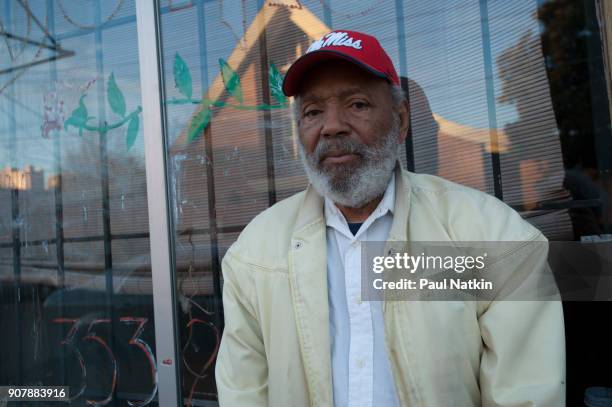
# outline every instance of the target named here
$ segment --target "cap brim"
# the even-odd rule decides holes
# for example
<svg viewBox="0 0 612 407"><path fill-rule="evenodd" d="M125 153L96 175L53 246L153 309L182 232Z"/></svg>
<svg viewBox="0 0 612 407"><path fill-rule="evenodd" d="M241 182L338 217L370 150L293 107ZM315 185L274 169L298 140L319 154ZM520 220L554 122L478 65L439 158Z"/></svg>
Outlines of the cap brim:
<svg viewBox="0 0 612 407"><path fill-rule="evenodd" d="M341 59L351 62L373 74L379 77L389 80L386 75L361 61L353 57L336 50L318 50L306 54L296 60L288 70L283 82L283 91L286 96L293 96L297 94L301 86L301 80L305 73L313 66L325 61Z"/></svg>

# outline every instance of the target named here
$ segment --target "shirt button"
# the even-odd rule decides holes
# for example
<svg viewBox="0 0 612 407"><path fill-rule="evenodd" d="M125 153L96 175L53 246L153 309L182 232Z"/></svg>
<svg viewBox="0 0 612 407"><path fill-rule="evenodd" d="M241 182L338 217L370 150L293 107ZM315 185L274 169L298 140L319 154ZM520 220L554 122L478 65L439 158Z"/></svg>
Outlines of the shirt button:
<svg viewBox="0 0 612 407"><path fill-rule="evenodd" d="M356 362L356 364L357 368L362 369L365 365L365 361L362 359L358 359Z"/></svg>
<svg viewBox="0 0 612 407"><path fill-rule="evenodd" d="M360 297L359 298L358 296L354 298L354 303L357 305L362 305L362 301Z"/></svg>

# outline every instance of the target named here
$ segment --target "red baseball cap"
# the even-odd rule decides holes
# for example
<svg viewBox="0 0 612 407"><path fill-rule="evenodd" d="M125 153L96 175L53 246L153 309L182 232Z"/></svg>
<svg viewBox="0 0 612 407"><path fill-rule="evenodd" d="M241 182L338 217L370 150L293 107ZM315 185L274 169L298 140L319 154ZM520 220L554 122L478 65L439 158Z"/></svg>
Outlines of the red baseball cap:
<svg viewBox="0 0 612 407"><path fill-rule="evenodd" d="M375 37L360 32L344 30L335 30L325 35L320 39L312 43L304 55L297 59L289 68L283 82L283 91L286 96L295 96L299 91L302 78L308 69L321 62L336 59L342 59L354 63L375 75L386 79L395 86L400 84L397 73L390 58Z"/></svg>

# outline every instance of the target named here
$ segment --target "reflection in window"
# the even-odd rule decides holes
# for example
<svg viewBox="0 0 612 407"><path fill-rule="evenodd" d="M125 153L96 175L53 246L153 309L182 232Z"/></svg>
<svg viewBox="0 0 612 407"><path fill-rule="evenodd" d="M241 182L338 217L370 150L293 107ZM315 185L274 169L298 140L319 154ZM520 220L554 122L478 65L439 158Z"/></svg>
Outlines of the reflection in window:
<svg viewBox="0 0 612 407"><path fill-rule="evenodd" d="M71 0L37 1L0 1L0 214L0 328L4 333L0 349L0 385L70 385L72 404L125 405L129 402L156 406L157 388L152 291L143 141L141 117L138 56L134 2L129 0L83 2Z"/></svg>

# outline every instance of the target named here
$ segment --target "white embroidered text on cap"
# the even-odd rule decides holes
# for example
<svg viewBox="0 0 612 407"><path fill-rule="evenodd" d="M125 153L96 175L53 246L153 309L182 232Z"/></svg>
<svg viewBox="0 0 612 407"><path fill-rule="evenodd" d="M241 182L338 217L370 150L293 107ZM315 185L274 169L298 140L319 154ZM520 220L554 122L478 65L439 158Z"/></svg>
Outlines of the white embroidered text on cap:
<svg viewBox="0 0 612 407"><path fill-rule="evenodd" d="M347 32L333 32L327 34L320 39L312 43L310 47L308 48L307 53L318 50L321 48L329 46L344 46L351 47L357 49L362 49L361 40L354 40L354 38L348 36Z"/></svg>

